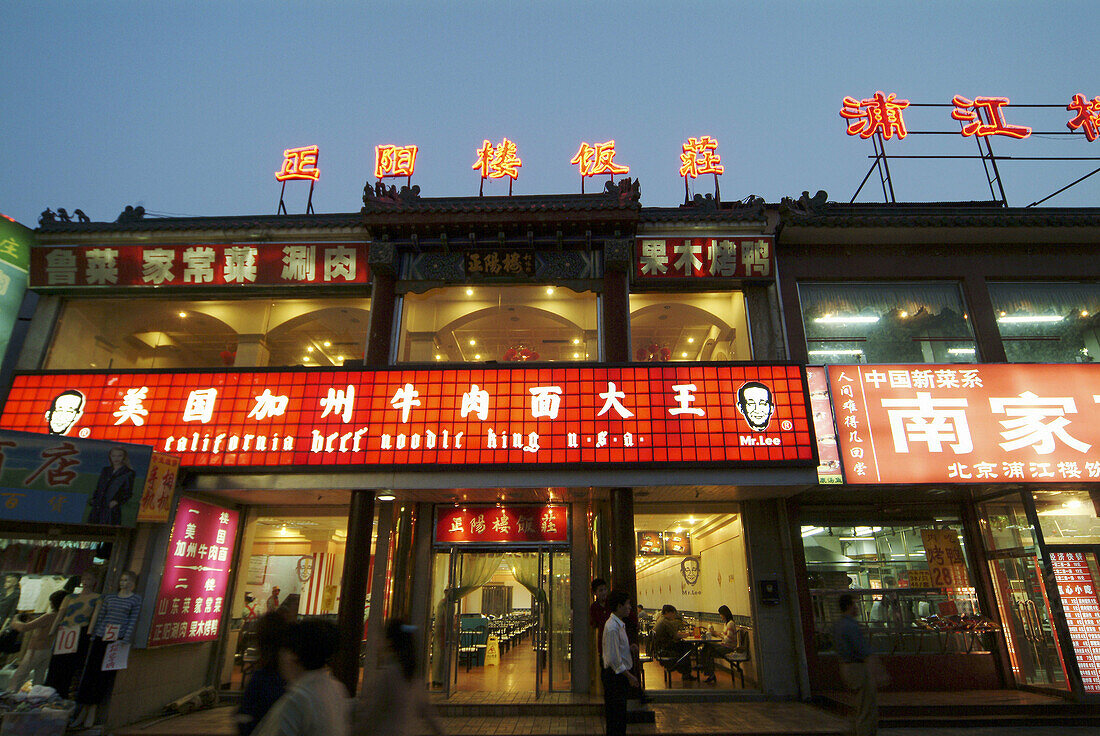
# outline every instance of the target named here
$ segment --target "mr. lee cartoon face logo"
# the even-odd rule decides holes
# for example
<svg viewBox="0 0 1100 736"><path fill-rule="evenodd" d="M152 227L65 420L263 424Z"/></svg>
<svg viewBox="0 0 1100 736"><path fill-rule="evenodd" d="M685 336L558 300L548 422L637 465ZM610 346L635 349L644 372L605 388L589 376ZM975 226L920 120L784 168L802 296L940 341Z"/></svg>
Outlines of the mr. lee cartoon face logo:
<svg viewBox="0 0 1100 736"><path fill-rule="evenodd" d="M775 408L771 390L766 384L756 381L750 381L743 384L737 391L737 406L738 410L754 432L766 432Z"/></svg>

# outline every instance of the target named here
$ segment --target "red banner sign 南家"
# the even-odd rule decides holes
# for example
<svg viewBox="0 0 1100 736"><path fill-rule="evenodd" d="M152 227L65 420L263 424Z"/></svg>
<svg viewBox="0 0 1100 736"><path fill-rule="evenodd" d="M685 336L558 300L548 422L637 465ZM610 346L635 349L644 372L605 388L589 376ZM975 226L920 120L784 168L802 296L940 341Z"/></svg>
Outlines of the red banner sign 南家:
<svg viewBox="0 0 1100 736"><path fill-rule="evenodd" d="M1055 365L994 364L937 366L919 365L830 366L828 370L831 395L847 483L962 483L1069 482L1100 478L1100 366L1085 364Z"/></svg>

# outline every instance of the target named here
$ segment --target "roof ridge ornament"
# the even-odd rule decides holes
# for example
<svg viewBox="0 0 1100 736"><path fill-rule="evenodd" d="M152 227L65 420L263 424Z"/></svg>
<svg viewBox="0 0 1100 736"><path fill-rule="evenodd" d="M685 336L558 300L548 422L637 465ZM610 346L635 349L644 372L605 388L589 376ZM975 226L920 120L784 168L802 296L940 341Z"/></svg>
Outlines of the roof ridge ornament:
<svg viewBox="0 0 1100 736"><path fill-rule="evenodd" d="M819 190L813 197L810 197L808 191L803 191L801 196L796 201L787 196L781 199L780 206L780 211L786 213L809 215L823 214L828 200L828 196L827 192L823 190Z"/></svg>
<svg viewBox="0 0 1100 736"><path fill-rule="evenodd" d="M626 177L621 179L617 182L611 181L606 182L604 191L604 195L617 196L620 204L636 203L640 202L640 181L635 178Z"/></svg>
<svg viewBox="0 0 1100 736"><path fill-rule="evenodd" d="M364 193L363 197L364 209L379 205L407 205L416 203L420 201L420 185L404 185L398 190L395 184L388 187L381 181L373 185L368 181L364 188Z"/></svg>

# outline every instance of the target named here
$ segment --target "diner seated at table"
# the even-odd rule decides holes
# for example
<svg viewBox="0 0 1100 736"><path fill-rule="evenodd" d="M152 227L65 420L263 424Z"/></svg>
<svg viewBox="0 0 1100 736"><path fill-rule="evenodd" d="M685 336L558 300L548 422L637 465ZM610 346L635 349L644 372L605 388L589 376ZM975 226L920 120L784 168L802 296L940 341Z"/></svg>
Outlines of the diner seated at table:
<svg viewBox="0 0 1100 736"><path fill-rule="evenodd" d="M694 645L684 641L685 635L682 622L675 607L669 604L662 606L662 611L653 631L653 641L657 659L671 662L671 669L680 672L684 681L692 681L697 679L692 673L692 655L695 649ZM709 670L704 670L708 680L714 680L713 664L711 660Z"/></svg>

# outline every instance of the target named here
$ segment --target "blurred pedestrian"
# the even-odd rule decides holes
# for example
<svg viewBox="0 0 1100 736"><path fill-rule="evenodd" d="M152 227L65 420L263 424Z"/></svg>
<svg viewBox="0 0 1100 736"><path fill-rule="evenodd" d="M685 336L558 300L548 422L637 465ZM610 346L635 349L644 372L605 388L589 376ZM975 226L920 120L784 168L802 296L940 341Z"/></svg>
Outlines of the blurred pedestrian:
<svg viewBox="0 0 1100 736"><path fill-rule="evenodd" d="M356 703L351 736L417 736L425 731L419 726L425 723L436 736L444 736L443 726L428 699L426 689L417 677L418 661L414 627L409 626L398 620L391 620L386 627L386 648L381 654L379 668L365 678L362 697Z"/></svg>
<svg viewBox="0 0 1100 736"><path fill-rule="evenodd" d="M349 700L346 688L332 674L327 664L338 649L339 635L335 625L317 619L306 619L289 626L280 645L278 657L279 670L288 684L286 692L267 713L254 732L254 736L347 736L349 729Z"/></svg>
<svg viewBox="0 0 1100 736"><path fill-rule="evenodd" d="M236 716L239 736L249 736L267 713L286 691L286 681L279 671L278 662L279 649L286 634L288 627L282 616L274 612L266 614L255 622L258 659L256 666L249 676L241 697Z"/></svg>
<svg viewBox="0 0 1100 736"><path fill-rule="evenodd" d="M836 650L841 662L841 678L847 689L855 694L857 701L853 727L855 736L873 736L877 735L878 719L877 688L874 654L858 622L859 608L853 596L846 593L840 596L838 604L842 615L834 624L834 634Z"/></svg>

